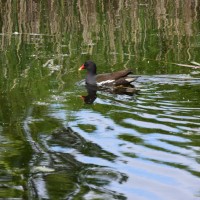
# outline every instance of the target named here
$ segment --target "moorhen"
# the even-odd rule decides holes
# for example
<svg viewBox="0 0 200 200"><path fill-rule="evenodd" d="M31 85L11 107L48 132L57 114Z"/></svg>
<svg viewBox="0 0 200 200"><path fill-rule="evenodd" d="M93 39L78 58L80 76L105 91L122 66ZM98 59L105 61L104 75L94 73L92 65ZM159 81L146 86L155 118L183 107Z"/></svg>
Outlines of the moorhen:
<svg viewBox="0 0 200 200"><path fill-rule="evenodd" d="M115 72L110 73L100 74L97 75L97 69L96 64L92 61L88 60L90 61L86 61L79 69L80 70L86 69L87 70L86 83L87 85L91 85L101 87L118 87L118 86L122 87L126 87L131 85L130 83L136 80L138 77L135 76L135 77L129 75L133 72L129 69L127 69Z"/></svg>

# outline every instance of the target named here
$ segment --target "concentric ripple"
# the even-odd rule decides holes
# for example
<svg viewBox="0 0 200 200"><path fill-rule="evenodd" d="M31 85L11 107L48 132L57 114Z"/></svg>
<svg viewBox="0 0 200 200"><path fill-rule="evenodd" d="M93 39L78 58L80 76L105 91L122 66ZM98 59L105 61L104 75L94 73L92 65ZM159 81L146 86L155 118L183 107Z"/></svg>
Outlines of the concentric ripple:
<svg viewBox="0 0 200 200"><path fill-rule="evenodd" d="M54 192L55 196L56 187L52 189L52 185L56 176L65 187L62 192L65 197L73 199L83 197L86 199L150 199L154 200L183 199L198 199L200 195L199 184L200 186L200 159L199 161L200 149L199 144L200 138L199 134L200 130L200 102L196 100L200 97L199 91L200 79L193 79L188 76L186 81L184 75L172 76L167 76L143 77L136 83L136 87L140 87L140 94L132 97L121 95L115 95L103 92L97 92L97 98L93 105L86 105L77 98L77 93L71 94L69 99L64 97L69 95L66 93L59 97L60 103L54 104L52 99L48 106L48 116L62 123L64 127L56 129L52 134L48 135L41 133L38 143L43 151L43 158L38 165L50 165L55 171L50 173L46 173L45 178L41 175L44 184L48 185ZM32 183L36 189L41 182L35 174L32 175ZM40 197L45 197L49 195L51 191L48 191ZM40 123L35 121L33 119L32 123Z"/></svg>

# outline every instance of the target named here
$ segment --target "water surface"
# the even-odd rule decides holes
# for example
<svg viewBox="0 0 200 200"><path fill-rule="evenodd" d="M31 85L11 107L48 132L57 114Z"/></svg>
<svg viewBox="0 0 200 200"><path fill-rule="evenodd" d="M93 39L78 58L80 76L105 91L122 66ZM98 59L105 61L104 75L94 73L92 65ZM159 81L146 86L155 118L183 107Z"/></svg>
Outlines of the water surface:
<svg viewBox="0 0 200 200"><path fill-rule="evenodd" d="M199 145L200 137L200 72L198 68L200 64L199 53L199 2L177 1L172 3L156 1L150 3L145 1L112 1L108 2L98 1L79 1L69 2L64 0L59 2L49 1L39 1L1 2L0 67L0 175L0 198L31 199L120 199L157 200L180 199L196 200L200 198L200 149ZM87 96L87 89L79 83L85 77L85 72L78 72L78 68L87 59L94 60L98 66L99 73L114 71L126 68L132 68L135 74L140 76L134 84L140 92L132 96L116 94L103 91L97 91L97 97L92 104L86 104L80 96Z"/></svg>

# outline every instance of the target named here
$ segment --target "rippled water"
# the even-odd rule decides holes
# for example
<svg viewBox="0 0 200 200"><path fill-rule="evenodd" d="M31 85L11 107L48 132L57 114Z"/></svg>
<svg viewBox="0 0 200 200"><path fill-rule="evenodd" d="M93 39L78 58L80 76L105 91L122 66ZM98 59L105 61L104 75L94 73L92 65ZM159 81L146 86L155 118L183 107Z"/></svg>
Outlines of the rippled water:
<svg viewBox="0 0 200 200"><path fill-rule="evenodd" d="M200 71L199 47L200 49L199 18L199 1L162 1L158 0L146 1L139 0L109 1L94 0L90 1L77 0L73 1L61 0L62 1L22 0L20 1L0 1L0 185L0 199L71 199L75 200L84 199L90 200L99 199L109 200L113 199L142 200L196 200L200 198ZM126 68L131 68L136 76L140 76L135 83L136 91L134 95L120 95L118 91L96 91L83 85L81 80L85 77L85 72L78 72L78 68L88 59L94 60L98 67L98 73L105 73Z"/></svg>
<svg viewBox="0 0 200 200"><path fill-rule="evenodd" d="M52 194L52 198L65 197L74 199L78 198L93 199L193 199L199 198L200 172L199 157L200 149L199 145L200 117L199 87L200 79L187 75L169 75L165 76L141 76L134 85L141 90L137 96L115 95L104 92L97 92L97 98L92 105L84 104L79 96L84 92L82 87L76 89L76 93L71 91L53 95L47 105L40 102L35 102L35 107L28 115L24 122L26 137L31 140L32 147L37 149L41 155L35 155L31 162L33 170L38 166L47 166L54 172L33 172L30 182L31 186L35 188L41 198L47 198ZM51 134L47 134L42 130L36 139L29 135L30 127L42 126L46 121L47 115L49 123L53 119L63 123L63 127L58 129ZM46 110L35 117L35 110ZM71 101L74 107L70 109Z"/></svg>

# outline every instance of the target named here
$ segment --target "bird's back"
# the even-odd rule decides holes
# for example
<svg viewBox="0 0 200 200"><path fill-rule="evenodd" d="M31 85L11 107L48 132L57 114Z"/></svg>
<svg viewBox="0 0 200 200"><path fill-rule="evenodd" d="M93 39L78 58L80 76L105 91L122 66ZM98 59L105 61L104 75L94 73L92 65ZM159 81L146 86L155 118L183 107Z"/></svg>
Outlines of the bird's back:
<svg viewBox="0 0 200 200"><path fill-rule="evenodd" d="M132 73L131 69L127 69L123 70L115 72L103 74L100 74L96 76L96 81L98 82L112 80L116 80L126 76L131 73Z"/></svg>

